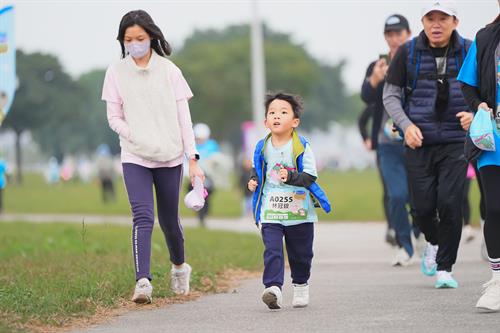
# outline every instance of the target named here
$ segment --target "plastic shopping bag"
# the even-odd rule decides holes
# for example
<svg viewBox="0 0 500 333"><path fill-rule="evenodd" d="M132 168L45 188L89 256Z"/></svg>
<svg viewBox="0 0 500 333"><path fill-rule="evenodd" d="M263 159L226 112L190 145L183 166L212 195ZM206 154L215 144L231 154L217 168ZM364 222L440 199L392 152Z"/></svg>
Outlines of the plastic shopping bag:
<svg viewBox="0 0 500 333"><path fill-rule="evenodd" d="M185 205L189 208L195 211L201 210L204 206L207 193L206 189L205 189L202 181L200 177L195 177L193 190L186 194L184 201Z"/></svg>
<svg viewBox="0 0 500 333"><path fill-rule="evenodd" d="M489 112L485 110L480 108L475 115L470 127L469 132L470 137L472 141L475 146L482 150L491 151L496 151L493 126L496 126Z"/></svg>

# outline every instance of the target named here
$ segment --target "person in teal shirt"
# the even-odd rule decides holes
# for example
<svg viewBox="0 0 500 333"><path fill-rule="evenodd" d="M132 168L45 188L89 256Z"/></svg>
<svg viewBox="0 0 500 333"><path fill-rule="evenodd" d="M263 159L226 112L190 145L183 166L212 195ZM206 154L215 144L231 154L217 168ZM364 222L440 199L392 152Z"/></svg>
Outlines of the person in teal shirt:
<svg viewBox="0 0 500 333"><path fill-rule="evenodd" d="M500 137L499 133L500 121L500 14L495 20L477 33L476 38L469 51L457 79L463 83L462 91L467 102L472 110L484 109L490 112L495 120L494 135L497 151L482 151L477 161L482 184L484 197L486 204L486 217L484 227L484 237L487 249L492 275L491 280L485 284L483 295L479 299L476 305L477 308L489 311L500 311L500 241L500 206L498 202L500 195Z"/></svg>
<svg viewBox="0 0 500 333"><path fill-rule="evenodd" d="M210 212L211 202L211 198L215 190L214 180L215 176L217 161L217 157L220 152L219 144L214 139L210 138L211 131L208 125L204 123L197 123L193 128L196 145L196 149L199 153L199 164L201 168L205 173L205 177L204 186L207 192L204 206L197 213L200 226L205 228L205 222L207 217ZM190 182L188 185L188 191L190 191L194 188Z"/></svg>
<svg viewBox="0 0 500 333"><path fill-rule="evenodd" d="M4 212L3 211L3 193L6 186L7 181L6 176L7 165L6 161L0 158L0 213Z"/></svg>

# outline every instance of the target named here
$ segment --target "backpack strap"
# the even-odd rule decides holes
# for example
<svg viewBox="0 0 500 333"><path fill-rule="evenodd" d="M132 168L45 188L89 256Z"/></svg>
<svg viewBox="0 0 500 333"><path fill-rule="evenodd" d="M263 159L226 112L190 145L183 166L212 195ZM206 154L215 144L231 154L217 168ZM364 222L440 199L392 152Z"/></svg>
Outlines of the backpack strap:
<svg viewBox="0 0 500 333"><path fill-rule="evenodd" d="M414 37L407 45L407 49L408 53L407 58L407 83L405 89L405 102L406 102L416 87L417 81L419 77L419 73L421 60L421 52L415 49L417 38L418 37Z"/></svg>

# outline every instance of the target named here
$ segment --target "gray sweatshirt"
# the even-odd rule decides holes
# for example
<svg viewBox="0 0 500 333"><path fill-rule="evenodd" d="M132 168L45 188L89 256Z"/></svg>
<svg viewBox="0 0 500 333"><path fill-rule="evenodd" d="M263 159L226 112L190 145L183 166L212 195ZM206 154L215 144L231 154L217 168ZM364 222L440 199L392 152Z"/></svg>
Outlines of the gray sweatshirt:
<svg viewBox="0 0 500 333"><path fill-rule="evenodd" d="M386 82L384 86L383 93L383 103L386 111L393 120L395 124L405 132L408 127L413 124L406 114L402 106L402 99L403 93L402 88L396 85L390 84Z"/></svg>

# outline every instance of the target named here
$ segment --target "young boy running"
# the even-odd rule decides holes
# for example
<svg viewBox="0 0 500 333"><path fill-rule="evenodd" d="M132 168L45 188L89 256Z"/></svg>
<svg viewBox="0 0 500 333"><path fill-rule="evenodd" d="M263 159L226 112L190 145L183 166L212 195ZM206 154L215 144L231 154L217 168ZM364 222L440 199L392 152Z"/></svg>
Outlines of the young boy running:
<svg viewBox="0 0 500 333"><path fill-rule="evenodd" d="M249 190L254 192L253 203L253 210L256 223L260 227L265 247L263 281L265 288L262 297L263 302L271 309L280 309L282 305L282 289L284 278L283 236L288 255L293 287L293 307L306 307L309 301L309 288L308 283L313 253L314 224L318 219L313 207L322 207L326 212L330 212L330 205L325 194L316 183L317 175L314 155L306 139L298 135L295 130L299 126L302 107L300 97L285 93L277 93L266 95L266 113L265 126L272 132L258 142L254 155L254 174L248 183Z"/></svg>

